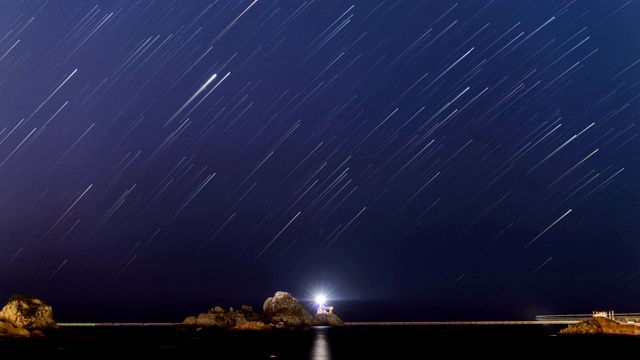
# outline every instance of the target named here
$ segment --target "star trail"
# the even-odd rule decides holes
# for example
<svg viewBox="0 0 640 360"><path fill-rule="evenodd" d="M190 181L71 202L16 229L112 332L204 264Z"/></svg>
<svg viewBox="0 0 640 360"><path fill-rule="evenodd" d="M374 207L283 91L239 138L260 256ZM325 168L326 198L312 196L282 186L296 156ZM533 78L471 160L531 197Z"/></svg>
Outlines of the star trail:
<svg viewBox="0 0 640 360"><path fill-rule="evenodd" d="M52 304L57 321L177 321L216 305L261 308L263 300L280 290L313 302L312 289L328 289L337 314L346 321L391 321L533 319L534 314L589 313L598 307L629 313L640 311L640 181L638 121L640 111L640 1L455 1L139 0L5 0L0 2L0 289L5 299L16 293L36 296Z"/></svg>

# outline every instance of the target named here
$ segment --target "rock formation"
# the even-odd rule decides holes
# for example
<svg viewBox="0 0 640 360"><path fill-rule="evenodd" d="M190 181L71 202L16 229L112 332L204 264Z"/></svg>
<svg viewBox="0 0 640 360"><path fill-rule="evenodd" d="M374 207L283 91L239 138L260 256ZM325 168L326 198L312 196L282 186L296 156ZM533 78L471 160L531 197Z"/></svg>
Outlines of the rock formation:
<svg viewBox="0 0 640 360"><path fill-rule="evenodd" d="M281 291L277 291L273 297L269 297L263 304L263 312L262 319L264 323L271 324L282 324L286 326L308 326L313 325L313 319L311 314L305 310L298 300L289 293Z"/></svg>
<svg viewBox="0 0 640 360"><path fill-rule="evenodd" d="M322 326L343 326L344 322L334 313L322 313L320 314L314 314L312 317L312 321L313 325Z"/></svg>
<svg viewBox="0 0 640 360"><path fill-rule="evenodd" d="M289 293L278 290L273 297L269 297L263 304L263 314L261 315L253 311L250 306L242 306L237 312L231 308L227 312L219 306L212 307L207 313L203 313L196 316L189 316L182 322L183 326L201 328L218 328L236 330L264 330L288 328L293 329L299 329L317 325L334 326L344 326L343 321L336 315L332 313L325 313L312 315Z"/></svg>
<svg viewBox="0 0 640 360"><path fill-rule="evenodd" d="M53 315L52 308L43 301L31 296L14 295L9 300L7 304L0 311L0 336L26 336L43 334L41 330L46 329L53 328L57 326L53 319Z"/></svg>
<svg viewBox="0 0 640 360"><path fill-rule="evenodd" d="M30 332L27 330L21 327L17 327L7 322L0 321L0 337L6 336L17 337L30 336Z"/></svg>
<svg viewBox="0 0 640 360"><path fill-rule="evenodd" d="M575 324L571 324L566 328L562 329L557 333L562 334L608 334L631 335L640 335L640 328L634 324L621 323L605 317L596 316L592 318L581 321Z"/></svg>
<svg viewBox="0 0 640 360"><path fill-rule="evenodd" d="M212 307L207 313L202 313L197 316L188 316L182 323L182 325L190 326L205 327L230 328L246 326L251 322L259 322L261 318L259 314L255 313L250 306L245 306L243 305L240 310L236 311L231 307L227 312L219 306Z"/></svg>

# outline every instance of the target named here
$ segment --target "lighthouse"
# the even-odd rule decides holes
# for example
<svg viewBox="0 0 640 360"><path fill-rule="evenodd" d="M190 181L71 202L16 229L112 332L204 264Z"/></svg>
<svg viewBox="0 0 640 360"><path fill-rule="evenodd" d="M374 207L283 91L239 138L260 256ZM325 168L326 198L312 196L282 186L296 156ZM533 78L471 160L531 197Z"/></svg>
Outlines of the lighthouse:
<svg viewBox="0 0 640 360"><path fill-rule="evenodd" d="M316 314L325 314L332 313L333 309L333 306L329 306L325 304L326 300L326 298L322 295L321 295L316 298L317 308Z"/></svg>

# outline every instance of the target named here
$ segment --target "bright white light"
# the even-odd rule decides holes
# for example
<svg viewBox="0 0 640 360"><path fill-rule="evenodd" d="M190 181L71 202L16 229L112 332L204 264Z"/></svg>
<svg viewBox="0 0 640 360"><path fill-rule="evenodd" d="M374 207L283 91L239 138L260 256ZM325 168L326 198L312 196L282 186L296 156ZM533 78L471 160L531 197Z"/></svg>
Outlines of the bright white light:
<svg viewBox="0 0 640 360"><path fill-rule="evenodd" d="M320 295L316 296L316 303L319 305L324 305L326 301L326 297L323 295Z"/></svg>

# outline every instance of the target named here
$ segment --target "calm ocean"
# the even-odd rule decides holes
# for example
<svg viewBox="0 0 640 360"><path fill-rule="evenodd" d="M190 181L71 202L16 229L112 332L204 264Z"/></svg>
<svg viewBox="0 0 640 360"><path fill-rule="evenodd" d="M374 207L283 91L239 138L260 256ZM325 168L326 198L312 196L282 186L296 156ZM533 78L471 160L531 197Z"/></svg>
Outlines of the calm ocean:
<svg viewBox="0 0 640 360"><path fill-rule="evenodd" d="M456 358L462 355L467 356L489 355L501 358L516 358L540 355L564 354L574 356L580 354L592 354L597 350L626 354L625 349L639 349L640 337L595 335L556 335L565 325L364 325L335 328L315 327L310 330L254 331L232 331L218 330L186 331L170 326L122 326L66 327L43 338L22 338L0 339L0 354L50 354L87 356L122 355L137 354L147 356L166 354L176 358L189 354L206 355L206 359L310 359L314 360L363 359L403 359Z"/></svg>

